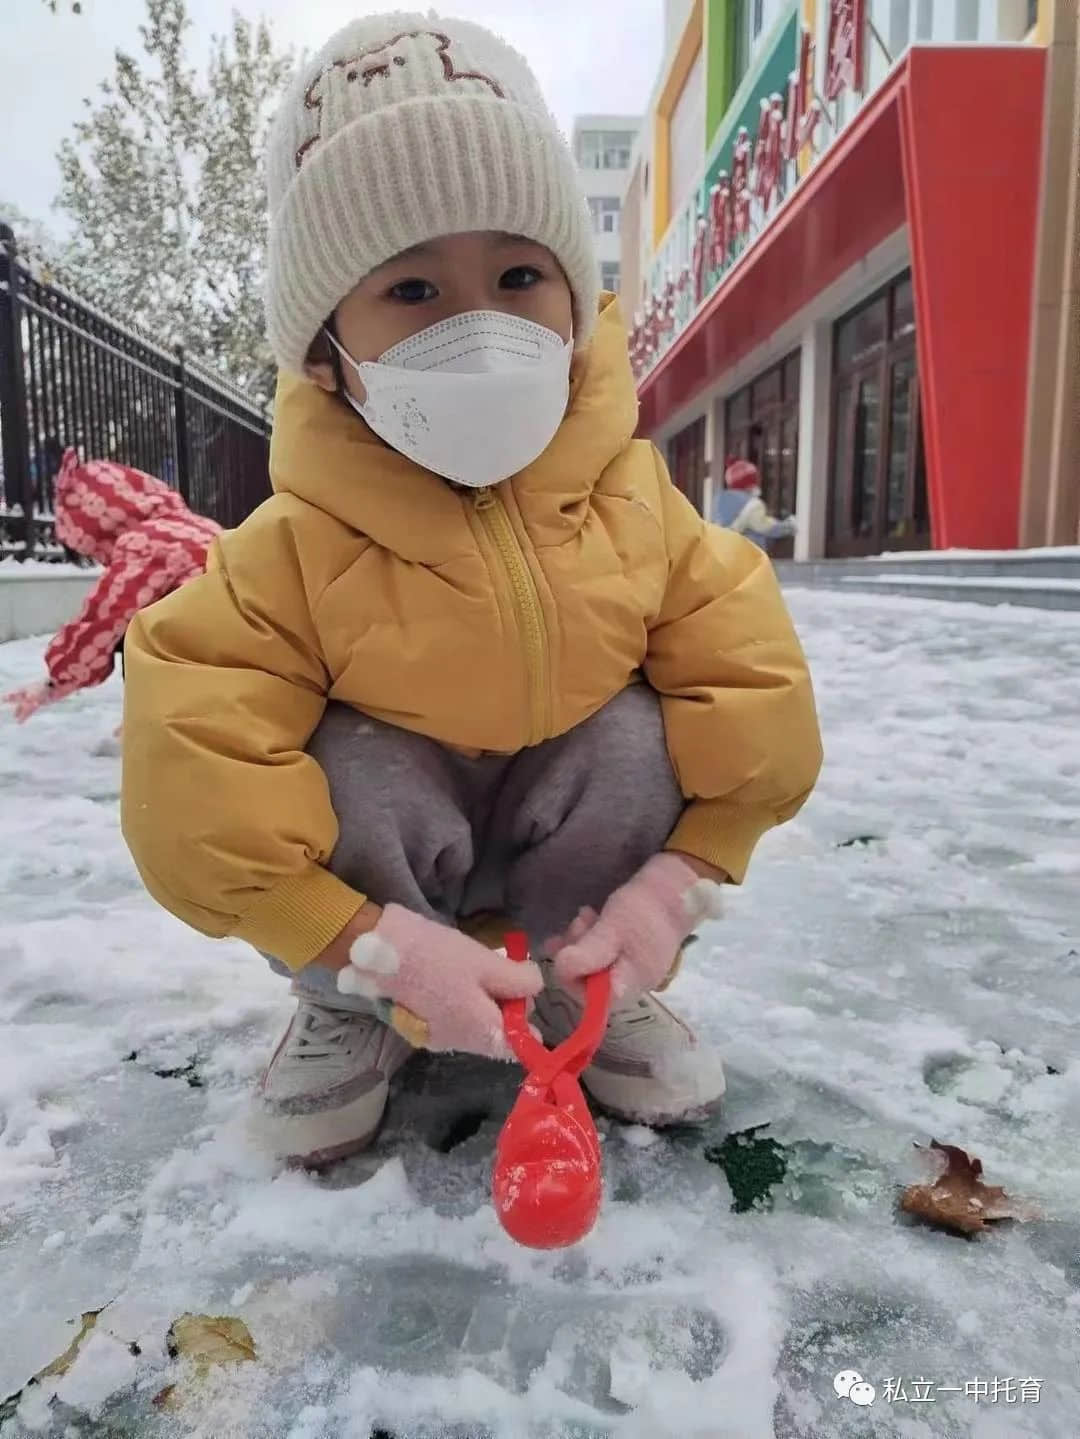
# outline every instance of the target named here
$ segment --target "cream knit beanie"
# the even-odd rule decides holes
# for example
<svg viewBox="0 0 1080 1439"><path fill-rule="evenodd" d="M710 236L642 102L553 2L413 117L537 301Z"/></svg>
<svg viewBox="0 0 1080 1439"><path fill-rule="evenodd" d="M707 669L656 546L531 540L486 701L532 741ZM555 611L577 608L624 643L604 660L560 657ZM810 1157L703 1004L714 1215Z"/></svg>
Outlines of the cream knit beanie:
<svg viewBox="0 0 1080 1439"><path fill-rule="evenodd" d="M524 59L496 36L474 23L406 12L360 17L338 32L294 77L272 129L268 149L270 236L266 304L269 339L280 366L301 373L310 344L340 301L372 269L413 245L446 234L490 229L520 234L551 249L563 267L573 293L575 345L586 342L596 319L598 285L588 212L571 154Z"/></svg>

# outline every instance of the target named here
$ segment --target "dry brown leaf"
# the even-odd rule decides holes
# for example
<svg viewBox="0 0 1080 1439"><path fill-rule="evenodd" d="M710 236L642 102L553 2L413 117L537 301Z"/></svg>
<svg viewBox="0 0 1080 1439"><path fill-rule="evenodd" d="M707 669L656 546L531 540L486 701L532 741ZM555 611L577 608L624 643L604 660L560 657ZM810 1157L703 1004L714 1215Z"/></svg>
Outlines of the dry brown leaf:
<svg viewBox="0 0 1080 1439"><path fill-rule="evenodd" d="M102 1310L84 1312L81 1316L80 1329L66 1350L47 1366L34 1376L33 1382L40 1382L47 1377L59 1377L65 1375L75 1360L84 1341L94 1329Z"/></svg>
<svg viewBox="0 0 1080 1439"><path fill-rule="evenodd" d="M173 1410L179 1408L179 1401L175 1396L176 1384L169 1384L152 1397L152 1404L156 1409Z"/></svg>
<svg viewBox="0 0 1080 1439"><path fill-rule="evenodd" d="M78 1355L85 1340L95 1328L98 1318L110 1306L106 1305L99 1310L83 1312L80 1318L80 1328L70 1344L64 1352L28 1380L23 1388L10 1395L0 1403L0 1425L15 1414L25 1389L39 1384L48 1378L60 1378L68 1372Z"/></svg>
<svg viewBox="0 0 1080 1439"><path fill-rule="evenodd" d="M931 1140L930 1149L944 1157L946 1168L933 1183L908 1186L901 1198L901 1210L934 1226L959 1234L970 1235L982 1231L988 1224L1005 1219L1023 1220L1032 1217L1031 1211L1010 1199L1002 1187L986 1185L982 1179L983 1167L979 1158L970 1156L961 1148Z"/></svg>
<svg viewBox="0 0 1080 1439"><path fill-rule="evenodd" d="M254 1361L256 1357L255 1344L245 1324L235 1317L184 1314L172 1323L167 1335L167 1345L170 1355L186 1357L194 1361L198 1370L202 1372L213 1366L236 1362Z"/></svg>

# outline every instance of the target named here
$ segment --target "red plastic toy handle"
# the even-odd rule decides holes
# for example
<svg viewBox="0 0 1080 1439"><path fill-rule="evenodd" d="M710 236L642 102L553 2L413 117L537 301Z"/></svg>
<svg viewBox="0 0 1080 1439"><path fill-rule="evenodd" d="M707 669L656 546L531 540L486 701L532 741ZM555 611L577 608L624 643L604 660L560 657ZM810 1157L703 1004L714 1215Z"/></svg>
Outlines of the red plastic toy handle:
<svg viewBox="0 0 1080 1439"><path fill-rule="evenodd" d="M510 1000L503 1004L504 1032L517 1057L527 1070L545 1075L563 1072L577 1076L587 1067L605 1034L611 1002L611 972L604 970L589 976L585 982L586 1003L582 1018L576 1030L554 1050L549 1050L535 1038L529 1027L526 1000ZM508 957L515 962L525 962L529 958L527 937L522 931L506 933L505 942Z"/></svg>

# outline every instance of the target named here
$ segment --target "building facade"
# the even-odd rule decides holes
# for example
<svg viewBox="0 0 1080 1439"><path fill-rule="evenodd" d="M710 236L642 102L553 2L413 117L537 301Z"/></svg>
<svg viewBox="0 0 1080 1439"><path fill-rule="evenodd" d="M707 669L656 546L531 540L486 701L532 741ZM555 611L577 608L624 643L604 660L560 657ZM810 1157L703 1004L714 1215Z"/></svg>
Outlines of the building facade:
<svg viewBox="0 0 1080 1439"><path fill-rule="evenodd" d="M796 558L867 555L887 550L1074 544L1080 539L1080 348L1077 193L1080 86L1076 0L692 0L674 37L631 160L622 248L624 305L633 313L632 351L641 402L641 431L665 447L676 482L706 514L728 457L754 459L773 512L797 516Z"/></svg>
<svg viewBox="0 0 1080 1439"><path fill-rule="evenodd" d="M640 117L592 114L576 117L571 144L591 214L601 287L618 293L621 288L620 258L624 200L630 175L631 156L640 124Z"/></svg>

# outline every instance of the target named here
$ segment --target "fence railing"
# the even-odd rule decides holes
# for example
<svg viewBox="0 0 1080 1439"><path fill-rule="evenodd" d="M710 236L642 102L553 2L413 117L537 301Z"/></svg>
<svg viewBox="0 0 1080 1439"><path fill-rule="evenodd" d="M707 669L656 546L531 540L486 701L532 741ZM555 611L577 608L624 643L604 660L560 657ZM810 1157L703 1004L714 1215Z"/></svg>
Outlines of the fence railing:
<svg viewBox="0 0 1080 1439"><path fill-rule="evenodd" d="M164 350L33 271L19 259L12 230L0 224L0 557L59 559L65 555L55 536L52 484L65 448L73 445L83 457L113 459L151 473L177 489L192 508L228 527L236 525L269 495L268 458L270 423L266 412L225 381L176 352Z"/></svg>

